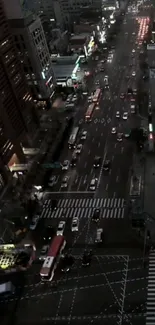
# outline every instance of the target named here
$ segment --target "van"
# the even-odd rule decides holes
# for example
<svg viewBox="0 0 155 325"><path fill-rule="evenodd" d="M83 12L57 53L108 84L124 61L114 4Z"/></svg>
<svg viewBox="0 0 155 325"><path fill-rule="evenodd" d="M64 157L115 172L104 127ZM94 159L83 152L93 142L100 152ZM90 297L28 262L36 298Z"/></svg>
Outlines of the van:
<svg viewBox="0 0 155 325"><path fill-rule="evenodd" d="M102 242L103 230L102 228L98 228L96 234L95 244L96 243L101 243Z"/></svg>

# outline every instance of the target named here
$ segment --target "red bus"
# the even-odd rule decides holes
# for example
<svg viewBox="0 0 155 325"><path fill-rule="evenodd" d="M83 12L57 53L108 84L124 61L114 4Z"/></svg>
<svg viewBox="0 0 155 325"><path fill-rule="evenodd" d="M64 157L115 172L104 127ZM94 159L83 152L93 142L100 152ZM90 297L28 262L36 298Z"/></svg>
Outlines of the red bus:
<svg viewBox="0 0 155 325"><path fill-rule="evenodd" d="M40 272L40 276L42 281L51 281L54 275L55 270L59 261L59 259L64 248L65 248L66 242L64 237L62 236L55 236L53 239L48 251L47 256L44 262Z"/></svg>
<svg viewBox="0 0 155 325"><path fill-rule="evenodd" d="M86 122L92 121L91 120L91 118L94 111L95 105L94 103L93 103L89 105L86 113L85 118Z"/></svg>
<svg viewBox="0 0 155 325"><path fill-rule="evenodd" d="M99 99L101 93L101 89L96 89L95 94L93 96L93 102L97 102Z"/></svg>

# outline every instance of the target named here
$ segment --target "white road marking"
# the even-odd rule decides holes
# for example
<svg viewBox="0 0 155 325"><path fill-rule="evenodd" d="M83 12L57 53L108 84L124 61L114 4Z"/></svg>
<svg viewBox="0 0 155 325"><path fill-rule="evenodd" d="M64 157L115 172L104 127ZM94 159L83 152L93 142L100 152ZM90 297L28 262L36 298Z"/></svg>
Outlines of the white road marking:
<svg viewBox="0 0 155 325"><path fill-rule="evenodd" d="M100 141L98 144L98 149L100 146Z"/></svg>
<svg viewBox="0 0 155 325"><path fill-rule="evenodd" d="M80 188L83 177L81 175L80 180L78 184L77 191L79 191L79 187Z"/></svg>
<svg viewBox="0 0 155 325"><path fill-rule="evenodd" d="M119 176L117 174L116 181L117 183L119 180Z"/></svg>
<svg viewBox="0 0 155 325"><path fill-rule="evenodd" d="M124 147L121 148L121 153L125 152L124 151Z"/></svg>
<svg viewBox="0 0 155 325"><path fill-rule="evenodd" d="M117 144L116 142L114 147L116 148Z"/></svg>
<svg viewBox="0 0 155 325"><path fill-rule="evenodd" d="M98 126L96 129L96 133L98 130Z"/></svg>
<svg viewBox="0 0 155 325"><path fill-rule="evenodd" d="M87 174L84 178L83 183L84 185L86 183L87 179Z"/></svg>

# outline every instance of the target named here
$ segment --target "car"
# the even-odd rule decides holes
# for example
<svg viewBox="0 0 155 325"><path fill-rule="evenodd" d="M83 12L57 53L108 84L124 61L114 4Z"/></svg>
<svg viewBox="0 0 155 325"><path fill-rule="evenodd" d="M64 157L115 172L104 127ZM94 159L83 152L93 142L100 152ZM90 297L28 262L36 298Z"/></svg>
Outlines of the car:
<svg viewBox="0 0 155 325"><path fill-rule="evenodd" d="M120 118L120 112L118 110L116 113L116 118Z"/></svg>
<svg viewBox="0 0 155 325"><path fill-rule="evenodd" d="M68 170L69 168L70 163L69 160L65 160L62 165L62 170Z"/></svg>
<svg viewBox="0 0 155 325"><path fill-rule="evenodd" d="M98 228L96 234L95 244L96 243L101 243L102 241L103 232L103 228Z"/></svg>
<svg viewBox="0 0 155 325"><path fill-rule="evenodd" d="M124 99L125 98L125 94L123 93L120 94L120 99Z"/></svg>
<svg viewBox="0 0 155 325"><path fill-rule="evenodd" d="M55 185L56 181L56 176L51 176L53 177L50 177L48 184L49 187L53 187Z"/></svg>
<svg viewBox="0 0 155 325"><path fill-rule="evenodd" d="M83 131L81 136L81 140L86 140L87 136L87 131Z"/></svg>
<svg viewBox="0 0 155 325"><path fill-rule="evenodd" d="M66 254L63 258L60 259L60 266L61 272L66 273L68 273L69 272L71 268L74 263L74 257L71 255Z"/></svg>
<svg viewBox="0 0 155 325"><path fill-rule="evenodd" d="M116 134L116 127L113 127L111 131L112 134Z"/></svg>
<svg viewBox="0 0 155 325"><path fill-rule="evenodd" d="M93 178L90 183L90 189L91 191L95 191L96 189L98 179L97 178Z"/></svg>
<svg viewBox="0 0 155 325"><path fill-rule="evenodd" d="M131 130L130 129L126 129L124 132L124 136L125 138L129 138L131 133Z"/></svg>
<svg viewBox="0 0 155 325"><path fill-rule="evenodd" d="M79 218L78 217L74 217L72 220L71 229L72 232L77 232L79 227Z"/></svg>
<svg viewBox="0 0 155 325"><path fill-rule="evenodd" d="M83 145L82 144L78 144L75 151L77 153L75 154L80 154L82 150Z"/></svg>
<svg viewBox="0 0 155 325"><path fill-rule="evenodd" d="M135 53L135 49L134 50L133 48L132 53Z"/></svg>
<svg viewBox="0 0 155 325"><path fill-rule="evenodd" d="M131 104L130 107L131 114L135 114L135 104Z"/></svg>
<svg viewBox="0 0 155 325"><path fill-rule="evenodd" d="M92 96L89 96L88 99L88 103L91 103L92 101Z"/></svg>
<svg viewBox="0 0 155 325"><path fill-rule="evenodd" d="M64 221L60 221L58 225L58 226L56 234L58 236L63 236L64 231L66 222Z"/></svg>
<svg viewBox="0 0 155 325"><path fill-rule="evenodd" d="M100 81L98 80L96 80L95 84L98 85L100 84Z"/></svg>
<svg viewBox="0 0 155 325"><path fill-rule="evenodd" d="M100 217L100 212L101 212L99 208L98 208L94 210L92 217L92 221L97 222L99 221Z"/></svg>
<svg viewBox="0 0 155 325"><path fill-rule="evenodd" d="M128 112L124 112L123 115L123 120L127 120L128 118Z"/></svg>
<svg viewBox="0 0 155 325"><path fill-rule="evenodd" d="M101 162L101 157L99 156L95 156L94 162L93 166L96 168L100 166Z"/></svg>
<svg viewBox="0 0 155 325"><path fill-rule="evenodd" d="M133 93L132 88L128 87L128 95L132 95Z"/></svg>
<svg viewBox="0 0 155 325"><path fill-rule="evenodd" d="M92 257L92 252L90 251L85 251L82 257L82 266L84 266L85 267L90 265Z"/></svg>
<svg viewBox="0 0 155 325"><path fill-rule="evenodd" d="M103 169L106 170L106 171L110 169L110 160L105 160L103 165Z"/></svg>
<svg viewBox="0 0 155 325"><path fill-rule="evenodd" d="M100 72L104 72L105 70L104 66L103 68L102 66L100 69Z"/></svg>
<svg viewBox="0 0 155 325"><path fill-rule="evenodd" d="M50 244L49 243L53 238L55 235L55 228L53 228L53 227L49 225L49 226L46 227L43 232L43 237L44 245Z"/></svg>
<svg viewBox="0 0 155 325"><path fill-rule="evenodd" d="M117 136L117 141L120 142L122 141L122 133L118 133Z"/></svg>
<svg viewBox="0 0 155 325"><path fill-rule="evenodd" d="M30 230L35 230L37 226L39 220L39 216L37 215L35 216L34 216L30 225Z"/></svg>
<svg viewBox="0 0 155 325"><path fill-rule="evenodd" d="M132 73L133 78L135 75L136 77L136 72L134 70Z"/></svg>
<svg viewBox="0 0 155 325"><path fill-rule="evenodd" d="M46 256L48 251L49 245L44 245L41 250L40 254L39 259L40 260L42 261L46 259Z"/></svg>
<svg viewBox="0 0 155 325"><path fill-rule="evenodd" d="M68 186L69 180L69 176L66 176L62 179L61 188L67 188Z"/></svg>
<svg viewBox="0 0 155 325"><path fill-rule="evenodd" d="M72 157L70 164L71 167L75 167L77 162L77 156L76 152L73 152Z"/></svg>

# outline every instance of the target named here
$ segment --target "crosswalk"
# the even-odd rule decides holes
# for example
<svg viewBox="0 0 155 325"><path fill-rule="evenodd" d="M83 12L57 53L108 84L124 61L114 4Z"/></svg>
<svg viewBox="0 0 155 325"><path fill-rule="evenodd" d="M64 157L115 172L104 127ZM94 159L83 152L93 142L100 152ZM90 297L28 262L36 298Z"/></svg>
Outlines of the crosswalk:
<svg viewBox="0 0 155 325"><path fill-rule="evenodd" d="M60 208L103 208L123 208L125 203L125 200L121 198L104 198L106 199L100 198L85 198L83 199L62 199L58 200L57 207ZM50 207L51 205L51 200L45 200L44 203L43 207Z"/></svg>
<svg viewBox="0 0 155 325"><path fill-rule="evenodd" d="M148 281L147 298L147 302L146 309L147 307L146 318L146 325L154 325L155 323L155 250L153 250L150 252L149 259L149 266Z"/></svg>
<svg viewBox="0 0 155 325"><path fill-rule="evenodd" d="M100 210L100 218L111 219L123 219L124 217L124 199L118 198L112 198L108 199L108 198L104 199L100 198L99 199L95 199L89 198L91 199L63 199L59 200L57 206L57 210L53 212L51 205L51 200L46 200L44 203L42 212L40 218L45 218L49 219L53 218L58 219L66 219L76 217L74 216L81 218L86 218L87 219L92 216L93 210L99 208Z"/></svg>

